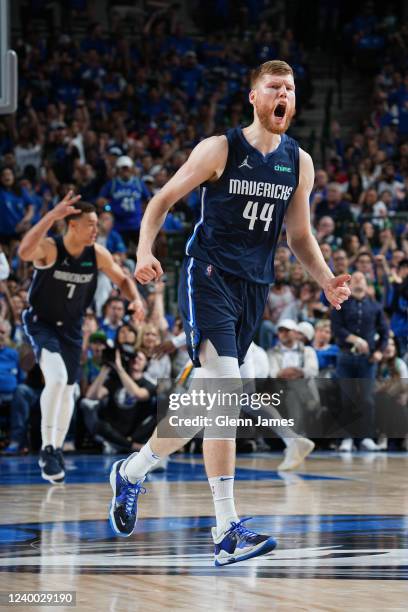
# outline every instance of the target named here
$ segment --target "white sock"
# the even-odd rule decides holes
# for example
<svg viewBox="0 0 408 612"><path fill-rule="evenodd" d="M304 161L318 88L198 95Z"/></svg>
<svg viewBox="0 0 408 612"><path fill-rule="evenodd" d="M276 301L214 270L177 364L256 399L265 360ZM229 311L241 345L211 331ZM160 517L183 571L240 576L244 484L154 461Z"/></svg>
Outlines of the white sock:
<svg viewBox="0 0 408 612"><path fill-rule="evenodd" d="M62 448L67 433L69 428L75 404L74 397L75 385L67 385L64 390L62 397L60 408L56 421L56 429L54 433L54 448Z"/></svg>
<svg viewBox="0 0 408 612"><path fill-rule="evenodd" d="M53 445L54 443L58 415L61 408L62 397L67 384L67 373L65 365L61 356L57 353L50 352L46 349L41 350L40 366L45 380L45 386L40 397L41 415L41 423L42 449L49 445Z"/></svg>
<svg viewBox="0 0 408 612"><path fill-rule="evenodd" d="M293 445L293 441L294 443L295 438L291 437L283 437L281 438L287 448L289 448L292 443Z"/></svg>
<svg viewBox="0 0 408 612"><path fill-rule="evenodd" d="M146 473L159 462L161 458L152 451L152 450L148 441L139 452L133 454L123 462L120 468L120 473L122 477L126 477L130 482L135 483L145 477Z"/></svg>
<svg viewBox="0 0 408 612"><path fill-rule="evenodd" d="M234 476L226 475L222 476L213 477L208 479L210 487L212 492L216 516L216 525L218 536L227 529L228 529L231 521L237 521L239 520L236 512L233 493L234 481Z"/></svg>

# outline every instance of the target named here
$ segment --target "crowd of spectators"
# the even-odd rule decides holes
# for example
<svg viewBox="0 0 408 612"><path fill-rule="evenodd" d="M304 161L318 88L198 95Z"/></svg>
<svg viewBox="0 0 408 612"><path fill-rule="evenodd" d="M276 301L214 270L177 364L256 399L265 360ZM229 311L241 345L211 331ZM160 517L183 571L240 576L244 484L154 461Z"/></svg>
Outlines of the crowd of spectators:
<svg viewBox="0 0 408 612"><path fill-rule="evenodd" d="M259 342L266 351L274 341L281 342L281 321L290 319L299 326L310 324L304 337L306 345L312 342L316 350L319 366L319 377L335 376L339 379L359 378L367 380L361 391L361 405L366 404L366 416L373 424L367 429L374 430L375 410L374 397L369 381L386 376L399 384L379 383L379 389L394 388L397 409L407 406L407 395L405 391L408 356L408 145L405 114L408 108L408 31L405 25L400 26L390 10L382 19L374 15L372 3L366 2L361 14L357 15L345 30L349 34L355 64L365 69L361 62L362 56L378 68L373 77L372 108L363 113L360 127L347 142L343 140L338 122L333 120L331 146L325 167L317 168L315 182L310 199L312 220L316 237L326 261L335 274L351 273L354 287L352 298L343 306L341 314L330 311L317 285L304 275L302 268L294 260L284 242L276 253L276 283L270 290L265 317L260 329ZM340 446L341 450L351 450L353 441L348 437ZM356 300L359 285L363 296ZM383 436L380 448L387 447ZM388 398L390 411L394 402Z"/></svg>
<svg viewBox="0 0 408 612"><path fill-rule="evenodd" d="M174 5L151 14L137 37L124 37L121 16L114 17L108 34L99 23L92 23L83 39L64 33L42 38L27 26L23 37L14 44L19 56L19 106L16 115L0 117L0 279L0 399L2 409L1 437L9 452L20 452L34 444L28 436L30 418L37 408L42 381L25 336L21 319L33 268L17 258L20 237L72 188L99 208L99 242L107 247L127 274L133 274L140 222L145 205L186 160L192 148L204 137L247 122L252 114L247 99L249 66L278 57L294 66L300 112L310 99L312 88L306 54L291 30L276 31L268 19L259 19L255 27L240 30L239 17L232 26L200 38L187 35ZM340 376L339 356L346 350L352 358L364 355L367 362L374 363L369 378L406 379L408 343L408 145L405 116L408 110L407 29L390 19L376 24L367 12L351 24L348 31L354 45L360 45L366 28L377 28L385 42L381 47L381 70L374 78L373 104L350 142L343 142L339 124L332 122L332 148L325 167L318 167L310 202L313 227L323 255L335 274L360 273L366 298L374 302L381 315L381 329L370 329L370 340L355 333L355 321L350 321L349 341L318 288L292 256L283 236L276 257L276 283L271 287L264 318L256 339L269 364L268 375L292 379ZM68 443L98 444L107 452L137 450L154 428L155 398L167 389L163 379L170 381L181 374L189 357L176 340L182 331L176 309L165 300L166 282L141 287L146 305L146 322L137 324L107 277L100 273L94 307L85 317L81 375L76 415ZM168 237L189 233L199 213L199 196L196 190L174 206L159 237L157 249L170 257ZM52 235L62 234L65 224L59 223L50 230ZM406 394L399 388L399 405L406 406Z"/></svg>

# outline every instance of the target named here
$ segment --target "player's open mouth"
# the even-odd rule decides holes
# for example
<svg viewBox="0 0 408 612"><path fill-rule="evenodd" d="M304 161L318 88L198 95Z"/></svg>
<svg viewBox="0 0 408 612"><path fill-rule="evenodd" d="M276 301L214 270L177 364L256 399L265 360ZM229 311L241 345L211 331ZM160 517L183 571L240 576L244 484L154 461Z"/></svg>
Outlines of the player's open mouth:
<svg viewBox="0 0 408 612"><path fill-rule="evenodd" d="M276 107L274 111L274 116L278 118L283 118L285 114L286 110L286 104L282 103L279 103Z"/></svg>

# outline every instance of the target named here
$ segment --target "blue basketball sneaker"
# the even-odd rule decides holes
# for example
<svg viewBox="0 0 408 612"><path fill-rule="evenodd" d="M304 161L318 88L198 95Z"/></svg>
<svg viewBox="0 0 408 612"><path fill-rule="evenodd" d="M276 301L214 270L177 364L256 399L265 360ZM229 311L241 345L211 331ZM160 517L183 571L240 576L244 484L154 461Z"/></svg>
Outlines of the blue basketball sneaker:
<svg viewBox="0 0 408 612"><path fill-rule="evenodd" d="M212 534L215 545L214 553L215 559L215 566L221 566L234 563L265 554L273 550L277 544L276 540L271 537L253 532L244 527L243 523L251 519L253 517L248 517L237 522L231 521L231 527L218 537L216 527L212 528Z"/></svg>
<svg viewBox="0 0 408 612"><path fill-rule="evenodd" d="M126 477L124 479L120 474L120 468L124 460L119 460L113 464L110 474L110 483L113 491L113 495L110 510L109 518L112 529L118 536L127 537L131 535L135 528L137 517L137 508L138 494L146 494L146 489L141 486L143 480L139 481L134 484L130 482Z"/></svg>

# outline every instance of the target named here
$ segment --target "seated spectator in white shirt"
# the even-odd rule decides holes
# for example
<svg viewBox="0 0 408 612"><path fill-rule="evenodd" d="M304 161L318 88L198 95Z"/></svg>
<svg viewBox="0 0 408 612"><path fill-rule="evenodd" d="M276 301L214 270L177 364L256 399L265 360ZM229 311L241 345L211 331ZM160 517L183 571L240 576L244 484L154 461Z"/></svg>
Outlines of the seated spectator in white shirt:
<svg viewBox="0 0 408 612"><path fill-rule="evenodd" d="M310 346L305 346L298 339L298 327L294 320L286 319L278 322L278 344L273 348L267 351L269 362L269 374L271 378L279 378L284 390L285 401L284 406L285 410L282 416L293 418L295 430L301 435L306 434L313 422L320 403L319 393L315 379L318 374L318 362L315 350ZM301 384L297 384L293 381L305 379Z"/></svg>
<svg viewBox="0 0 408 612"><path fill-rule="evenodd" d="M269 375L273 378L281 378L291 380L302 378L313 378L317 376L318 372L318 362L315 350L309 346L305 346L297 340L298 327L294 320L285 319L278 322L278 344L273 348L268 350L269 368Z"/></svg>

